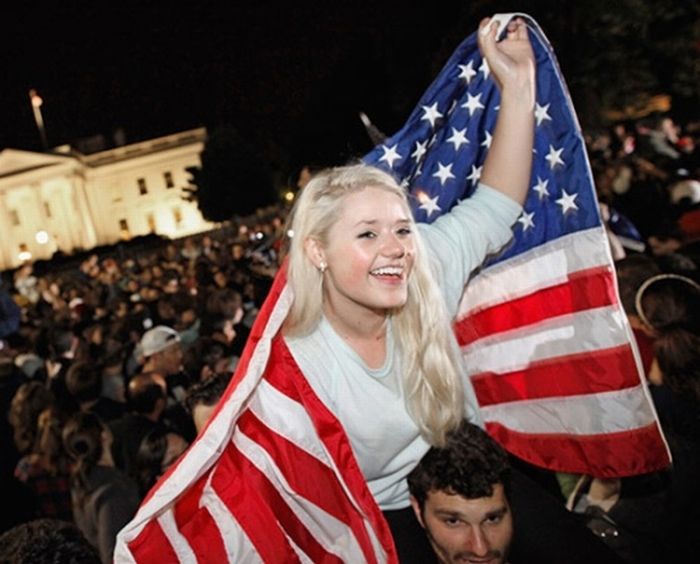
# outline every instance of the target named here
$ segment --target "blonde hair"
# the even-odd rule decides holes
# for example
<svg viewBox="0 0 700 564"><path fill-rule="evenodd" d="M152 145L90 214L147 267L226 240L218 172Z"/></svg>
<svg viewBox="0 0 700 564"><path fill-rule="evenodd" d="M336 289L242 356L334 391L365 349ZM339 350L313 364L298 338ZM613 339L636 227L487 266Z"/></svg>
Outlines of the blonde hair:
<svg viewBox="0 0 700 564"><path fill-rule="evenodd" d="M310 333L317 327L322 317L323 297L323 275L310 260L304 249L305 241L312 237L324 245L328 243L328 233L339 217L345 197L371 186L397 195L405 206L412 225L415 244L415 261L408 280L408 298L405 305L389 312L392 319L396 344L402 356L403 381L402 386L406 393L406 408L427 441L433 445L440 446L444 444L446 434L460 423L464 415L464 395L458 350L445 304L431 271L425 249L410 212L406 195L391 176L381 170L365 165L354 165L325 170L315 176L302 190L290 217L293 234L289 250L289 282L295 296L285 326L286 335L301 336Z"/></svg>

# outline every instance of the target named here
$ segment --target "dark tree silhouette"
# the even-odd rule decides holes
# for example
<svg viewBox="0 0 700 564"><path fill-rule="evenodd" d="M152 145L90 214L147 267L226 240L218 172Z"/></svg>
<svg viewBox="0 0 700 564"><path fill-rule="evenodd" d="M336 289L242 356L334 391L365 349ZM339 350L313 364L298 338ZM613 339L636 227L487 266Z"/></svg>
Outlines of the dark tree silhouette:
<svg viewBox="0 0 700 564"><path fill-rule="evenodd" d="M199 209L206 220L216 222L224 221L236 216L247 216L259 208L275 203L277 196L267 164L258 154L253 146L235 129L229 126L222 126L212 131L208 136L201 158L201 167L187 167L191 177L190 185L183 189L185 200L196 201Z"/></svg>

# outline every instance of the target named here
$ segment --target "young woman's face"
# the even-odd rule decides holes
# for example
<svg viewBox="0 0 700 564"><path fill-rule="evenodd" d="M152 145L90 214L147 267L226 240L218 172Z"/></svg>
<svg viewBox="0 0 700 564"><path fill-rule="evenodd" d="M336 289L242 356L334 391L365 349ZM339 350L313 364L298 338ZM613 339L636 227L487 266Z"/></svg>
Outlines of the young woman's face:
<svg viewBox="0 0 700 564"><path fill-rule="evenodd" d="M376 187L368 187L346 197L341 204L342 211L338 220L330 229L326 246L322 247L322 254L327 267L324 277L324 298L329 306L346 313L371 311L385 316L387 309L403 306L407 301L408 279L415 259L414 236L408 210L402 200L397 195Z"/></svg>

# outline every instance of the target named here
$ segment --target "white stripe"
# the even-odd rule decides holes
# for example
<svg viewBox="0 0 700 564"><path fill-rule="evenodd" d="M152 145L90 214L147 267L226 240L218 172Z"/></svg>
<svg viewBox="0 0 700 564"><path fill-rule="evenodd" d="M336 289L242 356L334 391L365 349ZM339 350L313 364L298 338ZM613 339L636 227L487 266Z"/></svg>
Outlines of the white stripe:
<svg viewBox="0 0 700 564"><path fill-rule="evenodd" d="M177 555L178 561L184 564L194 564L198 562L194 552L186 539L179 531L176 523L172 509L170 509L160 515L157 520L176 555Z"/></svg>
<svg viewBox="0 0 700 564"><path fill-rule="evenodd" d="M213 471L209 477L202 493L199 506L207 509L215 523L224 545L227 555L228 561L232 563L255 564L261 562L261 558L255 547L238 522L211 486Z"/></svg>
<svg viewBox="0 0 700 564"><path fill-rule="evenodd" d="M497 422L514 431L535 434L556 434L593 435L626 431L645 426L655 422L654 415L640 385L634 388L582 396L573 396L562 398L550 398L500 404L481 408L486 422Z"/></svg>
<svg viewBox="0 0 700 564"><path fill-rule="evenodd" d="M228 442L245 403L253 392L261 378L269 357L272 338L276 335L286 317L294 295L289 285L285 285L263 331L262 337L255 348L248 367L248 371L221 410L211 422L204 435L200 436L186 453L166 482L161 485L148 502L141 506L133 519L122 531L118 538L118 542L127 543L135 539L152 518L165 507L172 503L204 474L208 471L217 460Z"/></svg>
<svg viewBox="0 0 700 564"><path fill-rule="evenodd" d="M377 533L367 520L361 507L354 497L344 480L332 457L321 440L306 409L299 403L282 393L263 379L260 383L250 403L249 408L257 417L278 434L332 470L337 477L339 484L352 504L363 517L363 521L376 554L381 555L385 554Z"/></svg>
<svg viewBox="0 0 700 564"><path fill-rule="evenodd" d="M313 560L307 556L305 552L298 546L290 536L285 534L285 537L292 547L296 554L302 564L314 564Z"/></svg>
<svg viewBox="0 0 700 564"><path fill-rule="evenodd" d="M564 236L539 246L529 251L485 269L470 281L461 301L457 318L460 319L489 307L531 294L539 290L564 283L571 273L611 264L605 230L601 227L597 227Z"/></svg>
<svg viewBox="0 0 700 564"><path fill-rule="evenodd" d="M625 316L615 305L585 311L549 319L522 329L517 329L500 333L472 343L462 349L468 374L477 374L483 372L505 373L526 368L535 361L579 353L596 351L622 345L629 344Z"/></svg>
<svg viewBox="0 0 700 564"><path fill-rule="evenodd" d="M340 521L293 490L285 478L283 473L268 453L254 441L237 429L233 436L233 442L236 446L275 486L278 493L303 525L308 529L310 533L325 550L348 562L364 562L364 555L350 527Z"/></svg>

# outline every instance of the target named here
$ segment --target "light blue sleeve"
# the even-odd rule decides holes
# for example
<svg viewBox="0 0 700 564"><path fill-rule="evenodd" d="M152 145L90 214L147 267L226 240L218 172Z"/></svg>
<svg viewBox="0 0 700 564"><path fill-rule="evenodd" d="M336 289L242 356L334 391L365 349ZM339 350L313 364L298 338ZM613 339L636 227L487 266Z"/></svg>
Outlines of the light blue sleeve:
<svg viewBox="0 0 700 564"><path fill-rule="evenodd" d="M522 207L506 195L480 183L473 195L456 206L431 224L419 224L418 228L430 256L432 266L436 269L437 279L445 298L448 311L452 317L456 315L459 302L465 286L473 270L482 264L487 256L500 250L512 237L511 227L522 212Z"/></svg>

